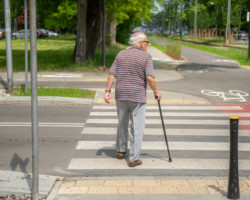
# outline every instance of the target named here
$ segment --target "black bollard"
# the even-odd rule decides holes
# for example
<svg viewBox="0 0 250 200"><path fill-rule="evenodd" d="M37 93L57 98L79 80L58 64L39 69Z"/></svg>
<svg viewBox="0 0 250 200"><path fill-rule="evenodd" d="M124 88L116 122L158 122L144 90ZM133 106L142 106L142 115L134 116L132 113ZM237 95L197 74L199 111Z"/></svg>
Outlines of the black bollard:
<svg viewBox="0 0 250 200"><path fill-rule="evenodd" d="M239 118L237 117L230 117L230 159L229 174L228 191L227 195L228 199L239 199L240 197L239 179L238 168L238 128Z"/></svg>

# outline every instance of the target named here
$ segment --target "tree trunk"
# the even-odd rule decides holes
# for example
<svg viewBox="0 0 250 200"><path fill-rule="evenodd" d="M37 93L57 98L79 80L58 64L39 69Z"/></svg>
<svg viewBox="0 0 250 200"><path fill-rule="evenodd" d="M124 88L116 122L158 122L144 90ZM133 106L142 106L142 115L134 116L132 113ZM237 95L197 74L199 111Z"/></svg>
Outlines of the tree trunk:
<svg viewBox="0 0 250 200"><path fill-rule="evenodd" d="M18 28L18 24L17 15L17 9L15 4L15 10L14 11L15 15L14 22L13 32L17 32Z"/></svg>
<svg viewBox="0 0 250 200"><path fill-rule="evenodd" d="M74 54L74 63L77 64L86 64L87 59L86 48L87 41L86 40L86 34L87 26L86 22L87 6L87 0L78 0L77 11L77 36Z"/></svg>
<svg viewBox="0 0 250 200"><path fill-rule="evenodd" d="M108 45L112 44L116 44L116 28L117 30L116 20L114 19L111 20L113 21L107 21L106 32L106 36L107 36L106 40L106 44Z"/></svg>
<svg viewBox="0 0 250 200"><path fill-rule="evenodd" d="M117 28L116 21L117 23L116 18L115 20L111 22L110 31L111 40L111 44L116 44L116 36Z"/></svg>
<svg viewBox="0 0 250 200"><path fill-rule="evenodd" d="M86 36L87 40L87 44L86 48L87 52L86 51L86 56L88 60L93 58L95 53L96 48L98 43L98 41L101 35L101 22L102 16L101 18L102 12L102 1L100 0L94 0L96 1L90 0L86 0L88 1L87 14L87 31Z"/></svg>

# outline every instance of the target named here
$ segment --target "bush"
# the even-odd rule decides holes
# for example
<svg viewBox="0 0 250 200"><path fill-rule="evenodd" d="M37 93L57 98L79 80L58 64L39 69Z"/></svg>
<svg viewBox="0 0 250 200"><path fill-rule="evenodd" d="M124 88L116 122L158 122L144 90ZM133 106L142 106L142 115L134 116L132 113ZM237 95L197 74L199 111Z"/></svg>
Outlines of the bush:
<svg viewBox="0 0 250 200"><path fill-rule="evenodd" d="M182 58L181 57L182 51L181 45L171 42L168 42L168 43L166 47L166 53L170 54L172 56L177 58L178 59Z"/></svg>

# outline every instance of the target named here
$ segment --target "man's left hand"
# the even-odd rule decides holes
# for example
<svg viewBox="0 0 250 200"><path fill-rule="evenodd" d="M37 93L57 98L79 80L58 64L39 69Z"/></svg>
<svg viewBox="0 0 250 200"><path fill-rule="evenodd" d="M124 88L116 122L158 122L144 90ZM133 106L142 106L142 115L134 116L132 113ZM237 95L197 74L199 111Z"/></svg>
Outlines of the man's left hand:
<svg viewBox="0 0 250 200"><path fill-rule="evenodd" d="M110 103L111 101L111 94L108 92L106 92L104 98L106 103Z"/></svg>

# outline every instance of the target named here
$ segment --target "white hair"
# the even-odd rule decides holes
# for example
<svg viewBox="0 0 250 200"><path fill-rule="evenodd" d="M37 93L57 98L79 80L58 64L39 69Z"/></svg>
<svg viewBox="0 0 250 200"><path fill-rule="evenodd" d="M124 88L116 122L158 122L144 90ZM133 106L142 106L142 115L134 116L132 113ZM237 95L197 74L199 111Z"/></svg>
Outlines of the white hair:
<svg viewBox="0 0 250 200"><path fill-rule="evenodd" d="M129 44L132 45L138 44L143 41L145 41L146 37L147 36L143 33L136 33L132 35L129 40Z"/></svg>

